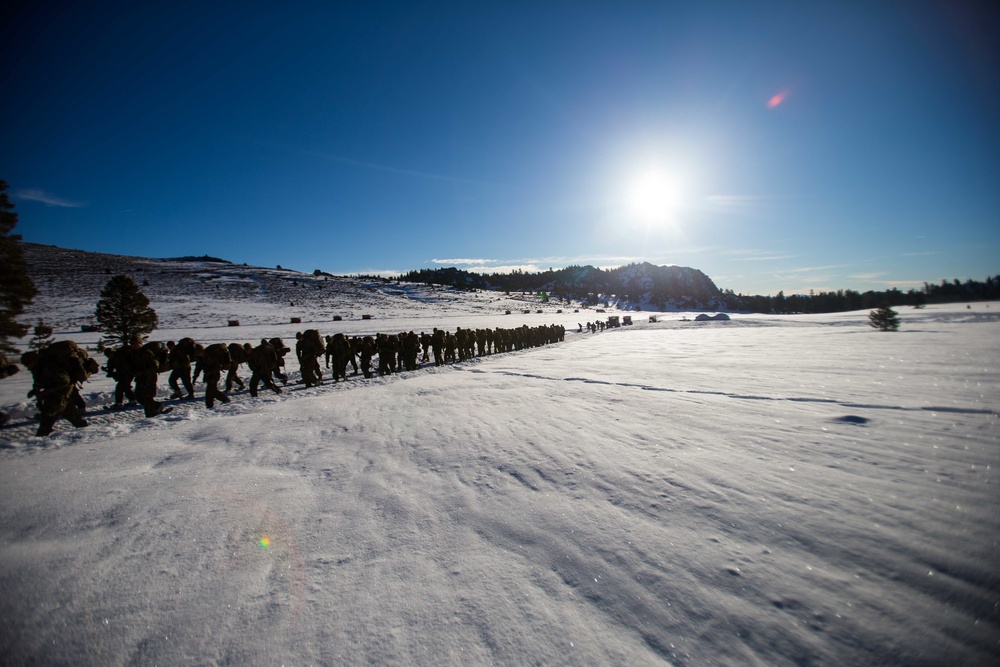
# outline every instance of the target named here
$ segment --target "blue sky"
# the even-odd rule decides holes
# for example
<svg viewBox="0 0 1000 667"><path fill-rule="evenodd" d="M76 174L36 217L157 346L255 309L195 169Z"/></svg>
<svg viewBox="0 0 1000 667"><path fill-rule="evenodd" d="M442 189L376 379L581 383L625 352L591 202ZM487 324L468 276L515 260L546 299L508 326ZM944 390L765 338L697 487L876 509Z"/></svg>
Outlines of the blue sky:
<svg viewBox="0 0 1000 667"><path fill-rule="evenodd" d="M153 257L208 254L240 263L342 273L389 272L449 265L486 272L590 264L607 268L638 260L701 268L721 287L747 293L919 287L924 282L1000 274L1000 22L995 2L568 2L562 3L152 2L25 2L0 28L4 105L0 105L0 179L8 181L24 240L86 250Z"/></svg>

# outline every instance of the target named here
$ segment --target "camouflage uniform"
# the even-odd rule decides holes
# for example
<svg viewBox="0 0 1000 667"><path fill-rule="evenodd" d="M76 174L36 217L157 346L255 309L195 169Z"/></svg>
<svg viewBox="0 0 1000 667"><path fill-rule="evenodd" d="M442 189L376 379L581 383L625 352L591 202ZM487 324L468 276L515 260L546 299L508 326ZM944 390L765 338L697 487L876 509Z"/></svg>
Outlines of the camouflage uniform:
<svg viewBox="0 0 1000 667"><path fill-rule="evenodd" d="M328 335L324 337L326 345L324 353L325 355L325 365L328 370L331 366L331 360L333 356L333 349L331 345L333 338L333 336Z"/></svg>
<svg viewBox="0 0 1000 667"><path fill-rule="evenodd" d="M136 400L132 387L134 375L128 366L127 360L129 349L126 345L116 348L109 348L104 351L108 361L105 368L108 377L116 380L114 408L121 408L126 398L130 404L134 404Z"/></svg>
<svg viewBox="0 0 1000 667"><path fill-rule="evenodd" d="M456 336L450 332L445 332L444 353L444 359L445 363L455 363L455 354L457 347L457 343Z"/></svg>
<svg viewBox="0 0 1000 667"><path fill-rule="evenodd" d="M378 371L379 375L384 375L394 373L396 362L395 356L396 352L396 347L394 343L394 337L380 333L377 338L378 355L379 355Z"/></svg>
<svg viewBox="0 0 1000 667"><path fill-rule="evenodd" d="M249 343L242 345L235 343L230 343L228 346L231 362L228 371L225 384L225 392L228 393L232 390L234 384L238 384L240 390L244 390L246 386L242 379L238 375L238 370L240 365L247 362L249 358L249 352L252 348Z"/></svg>
<svg viewBox="0 0 1000 667"><path fill-rule="evenodd" d="M421 362L429 362L429 350L432 343L432 339L431 335L421 331L419 338L422 351Z"/></svg>
<svg viewBox="0 0 1000 667"><path fill-rule="evenodd" d="M177 380L182 380L189 399L194 398L194 392L191 373L191 364L195 354L195 341L190 338L184 338L175 344L171 342L167 344L169 351L169 364L171 371L168 379L168 383L173 392L169 398L173 399L180 398L182 394Z"/></svg>
<svg viewBox="0 0 1000 667"><path fill-rule="evenodd" d="M482 329L477 329L475 333L477 352L477 356L484 356L486 353L486 330Z"/></svg>
<svg viewBox="0 0 1000 667"><path fill-rule="evenodd" d="M311 329L303 333L296 332L296 355L300 365L302 380L306 387L318 386L322 379L322 371L318 360L327 350L317 330Z"/></svg>
<svg viewBox="0 0 1000 667"><path fill-rule="evenodd" d="M353 355L350 343L342 333L338 333L332 337L330 345L327 349L332 350L332 370L335 383L341 379L346 380L346 372L348 361Z"/></svg>
<svg viewBox="0 0 1000 667"><path fill-rule="evenodd" d="M254 397L258 396L258 387L261 382L276 393L281 394L281 389L276 386L272 378L272 374L278 368L279 358L275 349L268 341L262 339L260 345L252 349L249 354L248 364L252 372L249 390L250 395Z"/></svg>
<svg viewBox="0 0 1000 667"><path fill-rule="evenodd" d="M419 365L417 360L420 348L420 341L418 336L412 331L406 333L400 334L400 358L404 367L408 371L414 371L418 369Z"/></svg>
<svg viewBox="0 0 1000 667"><path fill-rule="evenodd" d="M431 338L431 343L435 366L440 366L444 364L445 331L434 328Z"/></svg>
<svg viewBox="0 0 1000 667"><path fill-rule="evenodd" d="M55 424L60 417L65 417L77 428L88 426L88 422L81 416L80 405L83 397L79 397L77 384L87 380L91 374L99 370L98 364L72 341L63 341L53 344L37 352L29 352L22 356L22 360L33 373L33 387L29 395L36 397L40 415L40 424L36 435L40 437L51 434Z"/></svg>
<svg viewBox="0 0 1000 667"><path fill-rule="evenodd" d="M219 390L218 385L223 370L230 367L231 359L228 347L223 342L210 345L201 352L200 356L203 365L206 388L205 393L206 407L210 409L214 407L214 400L217 399L223 403L229 403L231 399Z"/></svg>
<svg viewBox="0 0 1000 667"><path fill-rule="evenodd" d="M355 336L349 340L350 353L349 360L353 368L353 374L357 375L359 371L358 360L358 356L360 353L362 340L361 337Z"/></svg>
<svg viewBox="0 0 1000 667"><path fill-rule="evenodd" d="M274 349L278 361L271 371L274 377L281 380L283 385L287 384L288 380L288 375L280 370L285 366L284 356L291 350L285 346L281 338L276 337L269 340L269 343Z"/></svg>
<svg viewBox="0 0 1000 667"><path fill-rule="evenodd" d="M365 378L369 378L373 377L372 367L372 359L377 351L377 346L374 338L370 336L365 336L362 340L360 346L360 362L361 370Z"/></svg>
<svg viewBox="0 0 1000 667"><path fill-rule="evenodd" d="M141 337L135 336L131 341L126 362L135 376L135 395L138 402L144 406L146 418L160 414L164 409L162 404L155 399L157 389L158 373L165 360L159 352L156 344L142 345Z"/></svg>

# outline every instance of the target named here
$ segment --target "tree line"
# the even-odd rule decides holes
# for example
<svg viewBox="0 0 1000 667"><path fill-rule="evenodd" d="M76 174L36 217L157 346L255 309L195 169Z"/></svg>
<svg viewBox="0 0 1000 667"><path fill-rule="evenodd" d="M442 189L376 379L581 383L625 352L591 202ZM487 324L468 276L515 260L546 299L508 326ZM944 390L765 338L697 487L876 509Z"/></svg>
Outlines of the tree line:
<svg viewBox="0 0 1000 667"><path fill-rule="evenodd" d="M399 277L401 281L433 285L441 285L466 290L480 289L507 292L543 292L593 305L613 295L620 301L633 303L644 299L657 308L665 310L671 302L684 302L692 307L710 308L721 295L720 290L708 276L699 270L688 267L672 266L657 266L645 261L607 270L588 265L584 266L575 265L534 273L517 270L507 273L480 274L451 267L413 270Z"/></svg>
<svg viewBox="0 0 1000 667"><path fill-rule="evenodd" d="M782 291L775 295L745 295L729 289L721 290L702 272L688 267L659 266L641 263L604 271L592 266L574 266L535 273L517 271L507 274L480 274L451 267L415 270L398 277L402 281L472 290L476 289L513 292L543 292L593 305L611 295L630 304L646 299L650 305L661 310L673 307L713 310L723 309L776 314L841 312L876 308L881 305L921 307L926 304L1000 299L1000 275L987 277L985 281L942 280L940 284L924 283L923 288L904 291L897 289L860 291L848 289L787 295Z"/></svg>
<svg viewBox="0 0 1000 667"><path fill-rule="evenodd" d="M818 293L785 295L783 291L775 295L759 295L749 296L735 293L731 290L724 290L723 299L728 309L756 312L784 314L801 313L807 314L840 312L869 309L884 305L921 307L928 303L949 303L1000 299L1000 275L987 277L986 281L967 280L963 282L956 279L951 281L942 280L940 285L925 282L922 289L911 289L905 292L895 288L882 291L871 290L863 292L852 290L822 291Z"/></svg>

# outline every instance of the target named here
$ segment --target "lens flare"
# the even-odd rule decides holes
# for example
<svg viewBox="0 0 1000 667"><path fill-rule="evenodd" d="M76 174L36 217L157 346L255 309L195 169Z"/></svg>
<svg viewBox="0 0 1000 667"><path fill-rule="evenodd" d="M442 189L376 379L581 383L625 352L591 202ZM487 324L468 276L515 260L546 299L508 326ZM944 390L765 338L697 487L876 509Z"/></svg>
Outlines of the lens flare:
<svg viewBox="0 0 1000 667"><path fill-rule="evenodd" d="M781 91L770 98L767 104L768 108L771 109L775 108L781 104L786 98L788 94L787 91Z"/></svg>
<svg viewBox="0 0 1000 667"><path fill-rule="evenodd" d="M258 546L263 549L268 548L271 544L271 539L267 536L262 536L258 542Z"/></svg>

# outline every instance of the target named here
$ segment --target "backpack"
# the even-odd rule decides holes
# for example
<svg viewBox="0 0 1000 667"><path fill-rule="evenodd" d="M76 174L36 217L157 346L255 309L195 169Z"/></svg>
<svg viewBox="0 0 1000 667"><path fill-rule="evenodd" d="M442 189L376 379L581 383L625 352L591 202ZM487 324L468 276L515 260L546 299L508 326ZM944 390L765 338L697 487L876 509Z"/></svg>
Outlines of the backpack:
<svg viewBox="0 0 1000 667"><path fill-rule="evenodd" d="M231 363L240 364L248 362L248 356L244 347L237 343L230 343L228 347Z"/></svg>
<svg viewBox="0 0 1000 667"><path fill-rule="evenodd" d="M38 364L54 364L66 371L74 382L85 382L93 372L94 364L88 363L90 360L89 355L72 340L65 340L56 342L40 350L38 354Z"/></svg>
<svg viewBox="0 0 1000 667"><path fill-rule="evenodd" d="M318 329L309 329L304 332L301 339L303 352L310 356L320 356L325 353L326 347Z"/></svg>
<svg viewBox="0 0 1000 667"><path fill-rule="evenodd" d="M203 356L205 367L217 370L225 368L229 368L231 364L231 358L229 349L225 343L216 343L209 345L204 351Z"/></svg>

